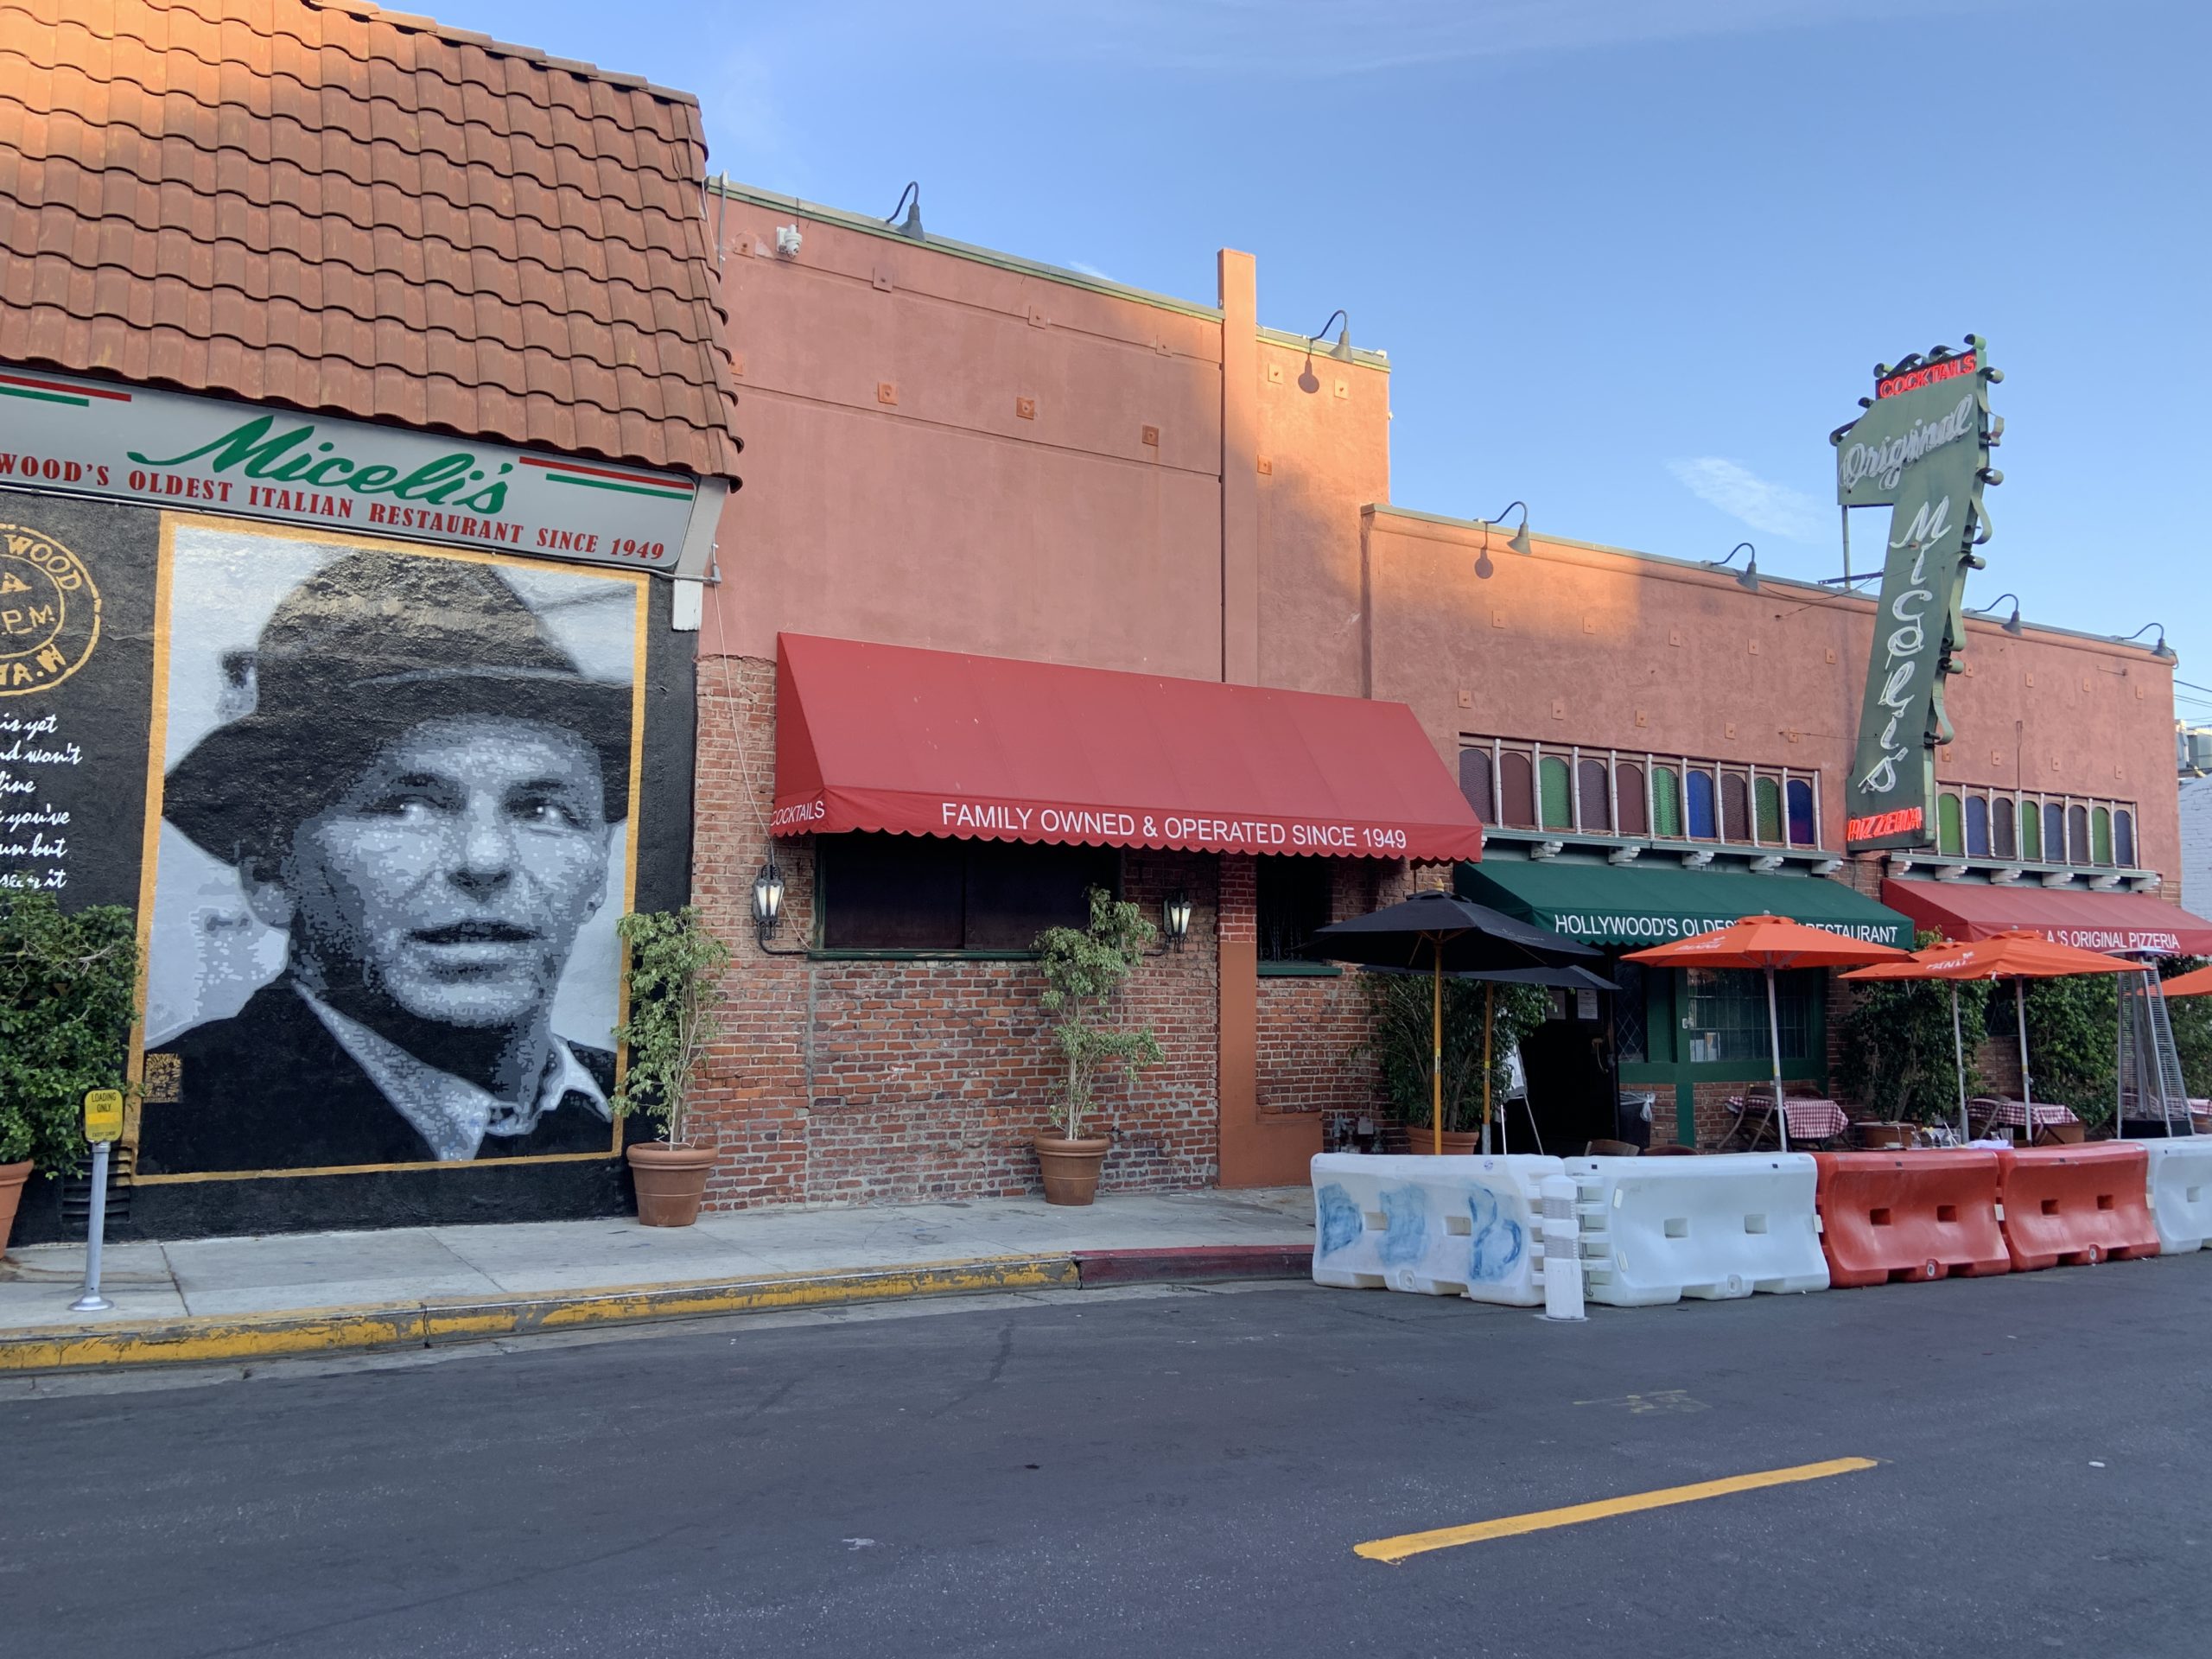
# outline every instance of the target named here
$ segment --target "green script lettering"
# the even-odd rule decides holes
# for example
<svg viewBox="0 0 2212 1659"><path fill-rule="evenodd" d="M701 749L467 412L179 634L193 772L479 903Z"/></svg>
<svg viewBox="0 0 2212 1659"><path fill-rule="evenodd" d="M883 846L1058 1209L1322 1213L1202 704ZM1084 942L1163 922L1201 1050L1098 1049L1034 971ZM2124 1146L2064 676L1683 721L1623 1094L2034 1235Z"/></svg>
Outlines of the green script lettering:
<svg viewBox="0 0 2212 1659"><path fill-rule="evenodd" d="M143 466L160 468L174 467L207 456L211 471L220 473L243 462L247 476L261 478L293 448L311 439L314 430L311 425L276 438L269 436L275 416L265 416L246 423L198 448L166 460L156 460L136 451L127 452L129 459Z"/></svg>

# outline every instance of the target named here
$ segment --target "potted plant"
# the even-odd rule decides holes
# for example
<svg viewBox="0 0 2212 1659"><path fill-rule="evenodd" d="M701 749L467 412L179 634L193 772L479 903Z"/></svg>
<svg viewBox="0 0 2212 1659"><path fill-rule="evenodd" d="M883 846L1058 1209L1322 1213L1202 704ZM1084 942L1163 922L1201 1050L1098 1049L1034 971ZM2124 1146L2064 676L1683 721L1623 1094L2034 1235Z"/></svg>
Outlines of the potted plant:
<svg viewBox="0 0 2212 1659"><path fill-rule="evenodd" d="M1432 1082L1433 989L1427 975L1370 973L1360 976L1370 1020L1367 1034L1347 1058L1372 1059L1395 1122L1384 1125L1382 1147L1387 1152L1423 1154L1434 1150ZM1443 1148L1447 1156L1477 1152L1480 1143L1485 988L1480 982L1447 978L1443 988ZM1541 987L1500 984L1491 991L1491 1089L1494 1121L1503 1111L1511 1050L1548 1015L1549 994Z"/></svg>
<svg viewBox="0 0 2212 1659"><path fill-rule="evenodd" d="M120 1086L124 1068L125 1037L135 1011L138 952L132 912L120 906L94 906L66 914L48 892L0 892L0 1255L3 1253L25 1183L34 1172L50 1180L79 1169L86 1153L81 1122L81 1098L89 1089Z"/></svg>
<svg viewBox="0 0 2212 1659"><path fill-rule="evenodd" d="M1053 1019L1048 1027L1065 1068L1048 1116L1052 1127L1032 1136L1047 1202L1084 1206L1093 1202L1111 1135L1086 1136L1084 1130L1100 1080L1111 1070L1134 1081L1141 1067L1160 1062L1164 1054L1150 1027L1119 1030L1101 1023L1109 1003L1141 962L1157 931L1135 905L1094 887L1089 893L1090 919L1085 928L1058 927L1044 931L1036 941L1044 985L1040 1005Z"/></svg>
<svg viewBox="0 0 2212 1659"><path fill-rule="evenodd" d="M720 1027L714 1014L719 977L730 961L730 950L703 925L696 908L686 906L670 912L632 912L620 918L616 931L628 950L628 1018L616 1034L628 1047L627 1069L611 1103L619 1117L639 1111L658 1125L659 1140L632 1143L626 1149L643 1226L691 1225L698 1213L715 1153L685 1141L692 1088Z"/></svg>

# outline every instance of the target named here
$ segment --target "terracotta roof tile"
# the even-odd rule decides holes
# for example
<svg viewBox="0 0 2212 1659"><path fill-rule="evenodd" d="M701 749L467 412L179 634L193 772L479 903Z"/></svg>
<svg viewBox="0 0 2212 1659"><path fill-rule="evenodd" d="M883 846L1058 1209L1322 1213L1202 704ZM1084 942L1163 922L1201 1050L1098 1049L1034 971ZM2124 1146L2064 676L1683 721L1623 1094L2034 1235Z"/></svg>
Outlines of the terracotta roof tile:
<svg viewBox="0 0 2212 1659"><path fill-rule="evenodd" d="M639 80L353 0L0 0L0 357L37 363L710 474L734 472L733 395L702 202L705 149L696 101Z"/></svg>

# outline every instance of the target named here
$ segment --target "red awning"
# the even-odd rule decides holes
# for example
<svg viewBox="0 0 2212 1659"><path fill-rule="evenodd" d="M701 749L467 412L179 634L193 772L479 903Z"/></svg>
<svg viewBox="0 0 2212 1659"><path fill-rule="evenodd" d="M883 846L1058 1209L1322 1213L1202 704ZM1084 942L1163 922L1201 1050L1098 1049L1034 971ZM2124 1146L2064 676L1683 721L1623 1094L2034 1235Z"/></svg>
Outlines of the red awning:
<svg viewBox="0 0 2212 1659"><path fill-rule="evenodd" d="M2060 944L2103 952L2153 952L2163 955L2212 955L2212 924L2149 893L2044 888L2040 887L1890 880L1884 883L1883 901L1925 926L1958 941L1985 939L2012 929L2028 929Z"/></svg>
<svg viewBox="0 0 2212 1659"><path fill-rule="evenodd" d="M1398 703L786 634L779 635L774 833L786 835L869 830L997 840L1257 853L1469 861L1480 857L1481 826L1408 708Z"/></svg>

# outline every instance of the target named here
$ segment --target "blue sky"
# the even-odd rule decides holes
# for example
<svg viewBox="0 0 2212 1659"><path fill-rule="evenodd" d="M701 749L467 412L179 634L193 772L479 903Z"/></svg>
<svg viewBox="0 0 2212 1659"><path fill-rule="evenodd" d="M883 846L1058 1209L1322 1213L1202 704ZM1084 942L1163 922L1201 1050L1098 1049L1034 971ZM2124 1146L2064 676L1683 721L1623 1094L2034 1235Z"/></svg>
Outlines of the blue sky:
<svg viewBox="0 0 2212 1659"><path fill-rule="evenodd" d="M1213 251L1231 245L1258 256L1262 321L1301 333L1346 307L1356 341L1392 355L1394 499L1420 511L1481 517L1520 497L1550 532L1698 558L1753 540L1764 570L1815 577L1840 571L1827 431L1853 416L1875 362L1980 332L2006 377L1994 397L2007 423L1988 567L1969 583L1969 605L2016 590L2031 619L2115 633L2163 621L2190 677L2212 688L2212 606L2203 595L2194 407L2212 379L2206 274L2212 158L2202 71L2212 51L2212 7L2187 0L1432 0L1357 5L1306 0L1098 0L620 8L554 0L445 0L440 19L697 92L717 168L753 185L884 214L917 177L931 231L1192 299L1213 299ZM1854 514L1855 565L1865 563L1885 512Z"/></svg>

